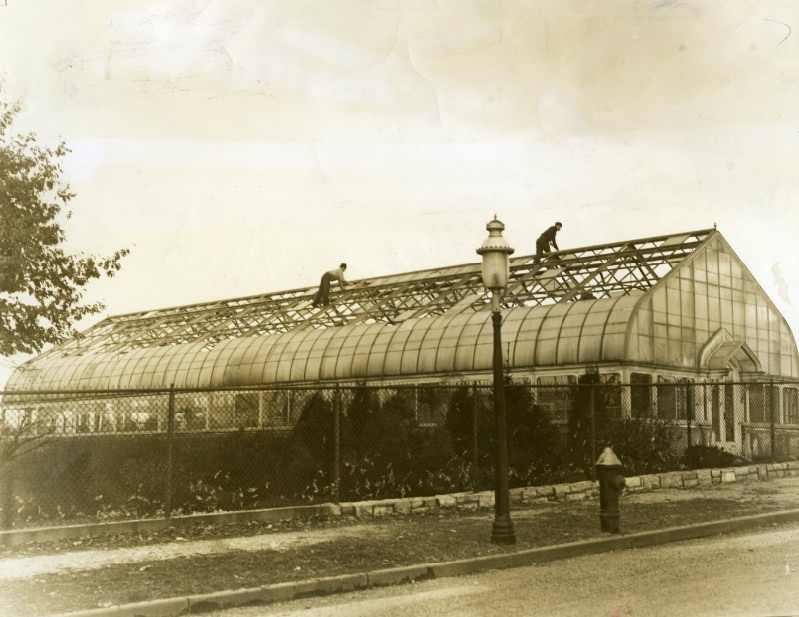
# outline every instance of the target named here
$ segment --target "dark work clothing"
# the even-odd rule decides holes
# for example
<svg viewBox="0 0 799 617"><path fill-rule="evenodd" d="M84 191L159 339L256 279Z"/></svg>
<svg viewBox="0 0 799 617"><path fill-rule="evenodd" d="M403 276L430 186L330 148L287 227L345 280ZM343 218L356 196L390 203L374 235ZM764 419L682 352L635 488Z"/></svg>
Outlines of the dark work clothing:
<svg viewBox="0 0 799 617"><path fill-rule="evenodd" d="M555 250L559 250L556 240L557 228L556 226L552 226L540 235L537 241L537 248L541 242L546 244L548 250L550 242L554 246ZM547 250L543 252L550 252Z"/></svg>
<svg viewBox="0 0 799 617"><path fill-rule="evenodd" d="M325 273L321 279L319 288L313 302L313 307L329 305L329 292L331 280L333 278L329 273Z"/></svg>
<svg viewBox="0 0 799 617"><path fill-rule="evenodd" d="M556 250L560 250L556 242L557 226L552 226L540 235L536 242L536 262L538 262L541 256L550 252L550 243Z"/></svg>
<svg viewBox="0 0 799 617"><path fill-rule="evenodd" d="M329 294L330 286L333 280L337 280L342 286L348 284L343 275L342 268L338 268L324 273L321 279L319 289L313 301L313 307L329 305Z"/></svg>

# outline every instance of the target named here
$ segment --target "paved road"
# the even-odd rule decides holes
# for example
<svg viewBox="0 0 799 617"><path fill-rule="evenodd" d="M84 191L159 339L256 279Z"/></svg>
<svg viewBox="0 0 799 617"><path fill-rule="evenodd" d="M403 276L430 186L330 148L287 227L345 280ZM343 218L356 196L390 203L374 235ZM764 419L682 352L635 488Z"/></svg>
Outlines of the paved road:
<svg viewBox="0 0 799 617"><path fill-rule="evenodd" d="M799 524L755 532L579 558L545 565L490 572L483 574L297 601L269 606L229 610L206 614L215 617L419 617L481 617L499 615L506 617L528 617L539 615L562 617L634 617L657 616L680 617L754 617L799 615Z"/></svg>

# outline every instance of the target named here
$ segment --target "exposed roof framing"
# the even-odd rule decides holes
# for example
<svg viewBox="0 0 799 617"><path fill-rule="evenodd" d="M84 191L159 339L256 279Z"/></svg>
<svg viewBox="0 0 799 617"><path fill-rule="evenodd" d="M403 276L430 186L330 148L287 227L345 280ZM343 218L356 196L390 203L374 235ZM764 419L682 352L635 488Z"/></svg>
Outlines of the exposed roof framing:
<svg viewBox="0 0 799 617"><path fill-rule="evenodd" d="M203 342L208 349L225 339L285 332L302 328L327 328L350 324L382 322L392 324L430 316L480 310L489 302L481 278L481 263L476 263L354 281L350 287L332 290L332 305L321 309L311 305L315 287L116 316L106 319L58 348L64 354L110 351L129 351L137 348ZM680 262L708 241L716 230L709 229L555 252L537 263L534 256L514 257L510 263L511 279L503 300L505 306L534 306L585 299L606 298L646 291L657 283Z"/></svg>

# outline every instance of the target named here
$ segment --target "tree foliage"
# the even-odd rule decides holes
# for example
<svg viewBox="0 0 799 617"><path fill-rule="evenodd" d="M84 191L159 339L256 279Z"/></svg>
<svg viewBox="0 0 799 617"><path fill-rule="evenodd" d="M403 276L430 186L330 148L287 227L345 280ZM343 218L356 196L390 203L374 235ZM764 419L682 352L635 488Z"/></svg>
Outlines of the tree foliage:
<svg viewBox="0 0 799 617"><path fill-rule="evenodd" d="M59 219L71 217L67 207L74 194L62 176L60 161L69 151L63 141L53 148L40 145L34 132L16 133L13 125L20 108L15 104L9 104L0 97L0 356L38 352L45 344L56 343L74 334L73 324L85 316L96 314L105 307L99 302L87 303L82 300L87 283L103 276L113 276L120 268L120 261L129 251L123 248L109 257L81 254L69 254L64 247L66 236Z"/></svg>

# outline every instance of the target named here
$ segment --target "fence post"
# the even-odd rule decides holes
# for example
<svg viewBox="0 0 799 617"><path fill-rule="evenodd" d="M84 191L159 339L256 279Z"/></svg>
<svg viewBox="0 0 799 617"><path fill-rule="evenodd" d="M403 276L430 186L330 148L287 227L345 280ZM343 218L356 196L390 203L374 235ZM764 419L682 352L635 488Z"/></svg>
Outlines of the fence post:
<svg viewBox="0 0 799 617"><path fill-rule="evenodd" d="M473 394L472 398L473 402L472 409L472 445L471 449L472 455L472 468L471 473L472 491L478 491L478 469L479 461L478 452L479 442L478 419L478 390L476 384L472 384L472 390Z"/></svg>
<svg viewBox="0 0 799 617"><path fill-rule="evenodd" d="M337 383L334 391L333 410L334 433L333 456L333 493L332 497L335 504L340 502L340 459L341 455L340 450L341 439L340 422L340 391Z"/></svg>
<svg viewBox="0 0 799 617"><path fill-rule="evenodd" d="M166 482L165 509L165 518L169 519L171 516L173 493L173 458L174 436L175 400L174 384L171 383L168 398L167 438L167 459Z"/></svg>
<svg viewBox="0 0 799 617"><path fill-rule="evenodd" d="M772 464L776 462L775 425L775 412L773 396L774 392L774 383L772 379L769 383L769 394L768 399L770 415L770 440L771 460Z"/></svg>
<svg viewBox="0 0 799 617"><path fill-rule="evenodd" d="M15 508L13 492L14 492L14 470L15 466L13 461L8 461L5 467L5 473L0 478L2 485L2 503L0 503L2 507L2 521L0 521L0 528L5 529L11 529L15 518Z"/></svg>
<svg viewBox="0 0 799 617"><path fill-rule="evenodd" d="M594 464L597 460L596 447L596 429L595 406L595 396L596 384L589 383L588 385L590 389L589 404L590 426L590 453L591 457L590 462L591 478L596 480Z"/></svg>
<svg viewBox="0 0 799 617"><path fill-rule="evenodd" d="M686 401L687 431L687 445L689 449L692 445L692 421L694 413L694 387L691 383L686 386L686 397L688 400Z"/></svg>

